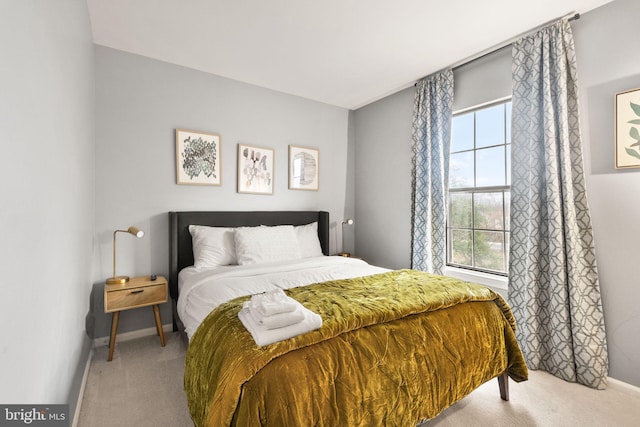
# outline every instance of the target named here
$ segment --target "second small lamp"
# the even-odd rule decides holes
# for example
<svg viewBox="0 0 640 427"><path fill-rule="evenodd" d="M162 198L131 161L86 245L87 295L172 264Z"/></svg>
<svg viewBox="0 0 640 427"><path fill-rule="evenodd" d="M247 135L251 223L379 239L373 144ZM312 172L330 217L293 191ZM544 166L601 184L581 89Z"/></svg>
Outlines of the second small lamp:
<svg viewBox="0 0 640 427"><path fill-rule="evenodd" d="M352 255L349 253L344 251L344 226L347 225L353 225L354 221L351 219L344 219L346 220L342 222L342 247L341 245L342 252L339 253L340 256L346 257L350 257Z"/></svg>

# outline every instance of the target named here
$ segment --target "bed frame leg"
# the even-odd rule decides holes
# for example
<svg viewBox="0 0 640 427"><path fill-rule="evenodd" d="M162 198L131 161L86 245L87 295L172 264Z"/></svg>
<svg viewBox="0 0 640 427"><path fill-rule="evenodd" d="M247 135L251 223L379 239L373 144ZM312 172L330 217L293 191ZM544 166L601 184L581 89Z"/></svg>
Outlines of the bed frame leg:
<svg viewBox="0 0 640 427"><path fill-rule="evenodd" d="M509 372L505 371L497 378L498 380L499 386L501 399L505 401L509 401L509 392L508 373Z"/></svg>

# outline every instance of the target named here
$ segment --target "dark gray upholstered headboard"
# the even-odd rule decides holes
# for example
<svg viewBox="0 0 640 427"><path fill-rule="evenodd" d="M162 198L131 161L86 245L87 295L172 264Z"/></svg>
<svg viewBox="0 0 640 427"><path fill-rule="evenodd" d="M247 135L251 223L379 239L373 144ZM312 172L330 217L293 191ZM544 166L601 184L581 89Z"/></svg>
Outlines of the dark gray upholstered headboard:
<svg viewBox="0 0 640 427"><path fill-rule="evenodd" d="M256 226L263 225L271 226L276 225L303 225L318 221L318 234L322 250L325 255L329 255L329 213L322 211L217 211L192 211L190 212L169 212L170 232L170 261L169 284L171 297L175 300L178 296L178 274L183 268L193 265L192 239L188 229L190 225L199 225L225 227Z"/></svg>

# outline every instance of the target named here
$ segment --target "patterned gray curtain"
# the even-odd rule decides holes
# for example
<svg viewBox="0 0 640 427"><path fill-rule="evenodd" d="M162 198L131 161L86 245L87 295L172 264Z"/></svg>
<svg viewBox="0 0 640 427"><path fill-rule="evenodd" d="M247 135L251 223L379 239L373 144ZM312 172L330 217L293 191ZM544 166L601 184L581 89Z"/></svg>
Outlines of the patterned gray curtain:
<svg viewBox="0 0 640 427"><path fill-rule="evenodd" d="M508 298L518 325L517 336L530 368L544 370L567 381L577 382L599 389L605 388L608 365L605 330L596 265L593 236L585 188L578 108L575 54L570 24L564 19L516 42L513 48L511 230L509 282Z"/></svg>
<svg viewBox="0 0 640 427"><path fill-rule="evenodd" d="M453 71L449 69L423 79L416 84L413 119L412 138L412 268L442 275L446 261L446 190L448 186L448 170L453 98Z"/></svg>

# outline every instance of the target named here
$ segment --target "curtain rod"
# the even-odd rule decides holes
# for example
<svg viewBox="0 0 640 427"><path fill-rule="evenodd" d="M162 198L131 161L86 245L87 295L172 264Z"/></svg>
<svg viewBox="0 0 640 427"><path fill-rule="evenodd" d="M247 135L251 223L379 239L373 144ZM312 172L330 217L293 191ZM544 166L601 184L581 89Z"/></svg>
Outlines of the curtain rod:
<svg viewBox="0 0 640 427"><path fill-rule="evenodd" d="M530 30L520 34L506 41L492 47L475 55L453 64L448 67L454 70L468 64L474 62L494 53L510 46L519 39L535 32L551 24L569 16L568 20L569 22L580 19L580 13L571 13L559 18L549 21ZM417 82L413 84L417 86Z"/></svg>
<svg viewBox="0 0 640 427"><path fill-rule="evenodd" d="M457 63L453 64L450 68L455 69L480 59L504 48L511 46L514 42L523 37L533 33L563 18L559 18L554 20L547 22L519 35L508 40L498 45L494 46L486 51L480 53L475 56L471 57ZM575 13L573 14L566 15L563 17L570 16L568 20L569 22L580 19L580 13Z"/></svg>

